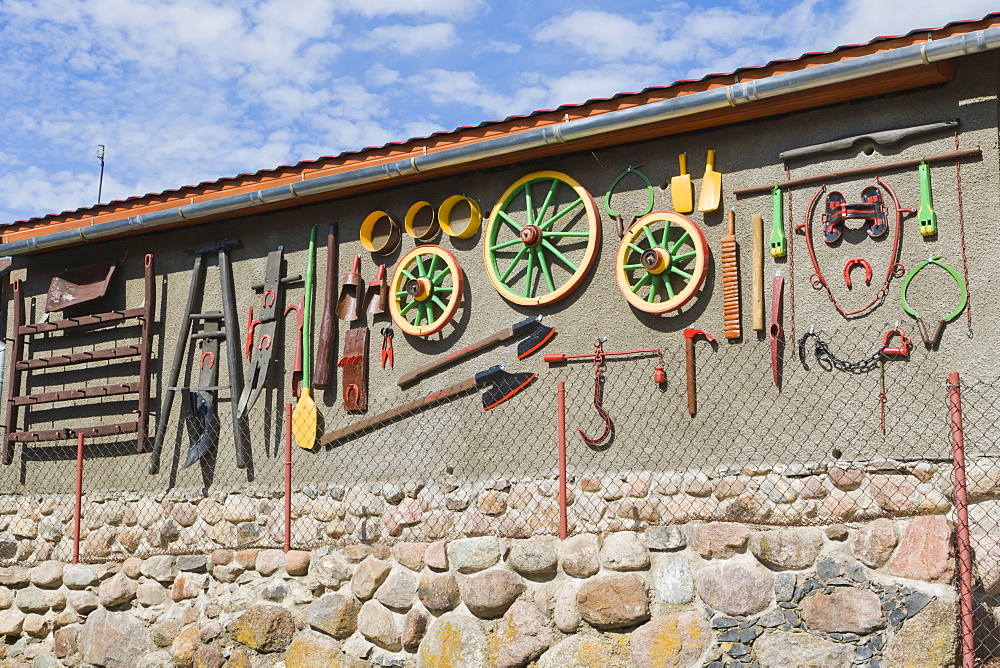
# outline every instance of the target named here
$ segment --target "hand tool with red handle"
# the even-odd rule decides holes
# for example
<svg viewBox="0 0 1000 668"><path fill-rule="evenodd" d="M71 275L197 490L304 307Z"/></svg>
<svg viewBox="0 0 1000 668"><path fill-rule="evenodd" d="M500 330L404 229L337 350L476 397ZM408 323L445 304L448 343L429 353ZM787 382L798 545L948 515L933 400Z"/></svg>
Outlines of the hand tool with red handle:
<svg viewBox="0 0 1000 668"><path fill-rule="evenodd" d="M341 291L336 310L337 318L348 322L358 319L362 296L361 292L364 288L364 282L360 273L360 255L356 255L353 260L351 271L346 273L341 286Z"/></svg>
<svg viewBox="0 0 1000 668"><path fill-rule="evenodd" d="M391 326L385 326L380 331L383 337L381 353L381 366L384 370L387 364L391 370L394 366L394 360L393 341L394 331Z"/></svg>
<svg viewBox="0 0 1000 668"><path fill-rule="evenodd" d="M781 354L784 343L784 332L781 320L782 316L783 293L784 287L784 278L779 271L775 276L772 283L772 299L770 333L770 339L772 374L775 386L780 389L781 369Z"/></svg>
<svg viewBox="0 0 1000 668"><path fill-rule="evenodd" d="M321 325L313 375L313 386L322 389L332 389L336 381L336 374L333 370L338 338L338 327L336 313L337 285L336 281L338 268L337 223L328 225L325 289L321 314ZM294 396L298 398L301 387L301 358L299 357L299 382L296 386L293 375ZM300 342L301 343L302 310L299 314Z"/></svg>
<svg viewBox="0 0 1000 668"><path fill-rule="evenodd" d="M291 391L294 398L298 398L301 393L303 366L302 348L303 338L304 312L304 295L300 300L298 304L289 304L285 309L283 315L287 317L291 310L296 310L296 345L291 378Z"/></svg>
<svg viewBox="0 0 1000 668"><path fill-rule="evenodd" d="M517 344L517 359L522 359L537 351L554 336L556 329L541 324L541 315L519 322L488 337L463 348L440 357L418 368L405 373L397 381L401 388L420 380L457 361L482 351L498 343L527 334L529 335Z"/></svg>
<svg viewBox="0 0 1000 668"><path fill-rule="evenodd" d="M533 373L508 373L503 370L503 365L497 365L480 372L474 376L387 411L363 419L353 424L324 435L319 440L320 445L330 445L422 410L472 392L478 387L486 385L492 386L482 394L483 410L489 410L509 399L530 384L537 376Z"/></svg>
<svg viewBox="0 0 1000 668"><path fill-rule="evenodd" d="M693 416L697 413L697 402L695 372L695 340L697 336L703 335L710 344L715 344L716 340L706 332L702 330L692 328L688 328L683 331L685 339L686 373L688 413Z"/></svg>

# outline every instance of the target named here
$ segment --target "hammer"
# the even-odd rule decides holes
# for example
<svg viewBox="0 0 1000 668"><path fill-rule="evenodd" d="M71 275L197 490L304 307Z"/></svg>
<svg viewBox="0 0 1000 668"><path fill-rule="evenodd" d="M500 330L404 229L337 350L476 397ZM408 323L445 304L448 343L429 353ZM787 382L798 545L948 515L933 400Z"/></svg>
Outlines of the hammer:
<svg viewBox="0 0 1000 668"><path fill-rule="evenodd" d="M716 340L706 332L702 330L691 328L683 329L683 334L685 338L686 370L688 411L691 416L695 415L697 411L697 404L695 374L695 338L699 335L703 335L710 343L715 344Z"/></svg>

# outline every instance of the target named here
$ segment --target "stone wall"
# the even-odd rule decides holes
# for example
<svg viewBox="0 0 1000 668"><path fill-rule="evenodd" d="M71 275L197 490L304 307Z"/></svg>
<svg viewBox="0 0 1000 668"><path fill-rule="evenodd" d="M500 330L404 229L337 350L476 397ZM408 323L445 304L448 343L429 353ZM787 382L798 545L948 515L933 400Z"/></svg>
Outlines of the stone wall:
<svg viewBox="0 0 1000 668"><path fill-rule="evenodd" d="M640 530L655 524L676 524L695 520L730 521L783 526L869 520L885 516L943 515L951 511L951 468L946 463L885 461L765 466L736 470L708 470L673 473L638 472L574 478L568 488L568 524L571 533ZM558 481L547 478L527 478L519 480L497 479L471 484L456 480L438 484L368 484L345 488L337 485L301 487L291 495L292 547L307 548L355 543L423 541L494 535L506 538L525 538L539 534L559 534ZM205 495L88 495L84 496L81 557L88 560L173 553L206 553L219 548L280 547L285 536L282 493L214 492ZM50 559L71 560L74 500L64 495L41 498L0 496L0 559L32 563ZM988 457L969 461L970 494L974 500L1000 497L1000 474Z"/></svg>
<svg viewBox="0 0 1000 668"><path fill-rule="evenodd" d="M635 665L783 666L792 664L886 666L951 664L956 645L953 535L948 521L938 515L908 519L779 529L715 522L576 536L562 542L548 535L516 540L492 536L430 542L401 542L393 546L356 544L285 553L272 549L218 550L202 555L135 557L93 565L46 561L31 569L16 566L0 569L0 633L6 637L6 660L12 665L185 666L500 666Z"/></svg>

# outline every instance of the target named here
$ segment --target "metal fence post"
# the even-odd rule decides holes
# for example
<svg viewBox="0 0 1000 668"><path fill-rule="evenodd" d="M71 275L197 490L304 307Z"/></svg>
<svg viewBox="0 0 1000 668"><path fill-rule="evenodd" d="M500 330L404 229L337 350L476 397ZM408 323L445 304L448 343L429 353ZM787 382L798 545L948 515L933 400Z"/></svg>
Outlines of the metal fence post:
<svg viewBox="0 0 1000 668"><path fill-rule="evenodd" d="M965 462L964 439L960 376L958 372L951 372L948 378L948 388L954 479L959 581L961 646L963 668L971 668L974 664L974 645L971 559Z"/></svg>
<svg viewBox="0 0 1000 668"><path fill-rule="evenodd" d="M79 433L77 439L76 475L75 498L74 534L73 541L73 552L72 563L76 565L79 561L82 503L83 462L84 456L84 437L83 433Z"/></svg>
<svg viewBox="0 0 1000 668"><path fill-rule="evenodd" d="M568 534L567 501L567 487L565 421L565 381L557 381L558 447L559 487L559 516L560 538L565 540Z"/></svg>
<svg viewBox="0 0 1000 668"><path fill-rule="evenodd" d="M293 410L291 402L287 402L285 408L285 450L284 473L284 541L283 548L286 553L291 550L291 493L292 471L292 416Z"/></svg>

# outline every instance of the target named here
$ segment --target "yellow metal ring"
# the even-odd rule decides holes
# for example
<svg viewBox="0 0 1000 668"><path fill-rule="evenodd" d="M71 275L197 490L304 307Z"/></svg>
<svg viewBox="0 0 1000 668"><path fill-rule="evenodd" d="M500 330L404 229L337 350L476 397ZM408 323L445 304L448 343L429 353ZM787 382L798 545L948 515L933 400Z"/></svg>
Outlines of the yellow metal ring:
<svg viewBox="0 0 1000 668"><path fill-rule="evenodd" d="M422 241L428 240L435 236L440 228L435 213L434 209L430 203L426 201L420 201L413 204L408 210L404 219L404 226L407 233L415 239Z"/></svg>
<svg viewBox="0 0 1000 668"><path fill-rule="evenodd" d="M381 254L389 254L397 249L401 241L401 234L398 223L386 212L380 210L370 213L364 220L360 229L360 239L364 248L372 253Z"/></svg>
<svg viewBox="0 0 1000 668"><path fill-rule="evenodd" d="M446 199L439 208L437 217L441 228L448 235L454 238L465 239L472 237L479 229L482 223L482 212L477 202L470 198L459 195L455 195ZM465 208L469 209L467 217L459 214L465 213ZM457 227L452 223L462 223L462 227ZM453 221L453 214L457 214L457 219Z"/></svg>

